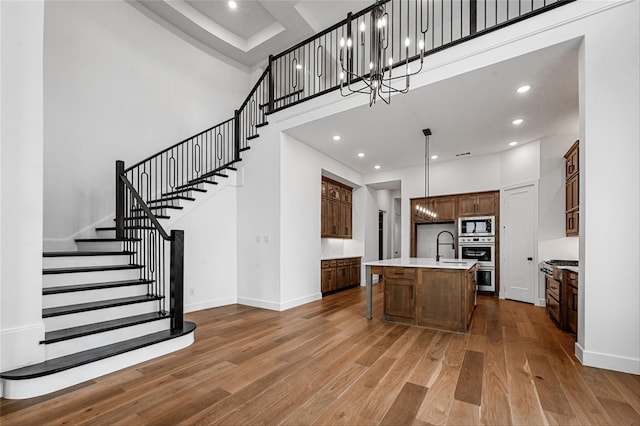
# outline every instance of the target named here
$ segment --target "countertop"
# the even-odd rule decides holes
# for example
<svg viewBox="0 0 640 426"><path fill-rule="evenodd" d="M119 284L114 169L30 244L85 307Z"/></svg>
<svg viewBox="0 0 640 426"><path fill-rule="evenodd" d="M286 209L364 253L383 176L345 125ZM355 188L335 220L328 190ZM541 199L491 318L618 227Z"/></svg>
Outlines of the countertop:
<svg viewBox="0 0 640 426"><path fill-rule="evenodd" d="M436 262L435 258L399 258L395 259L390 259L375 261L369 261L362 264L365 266L382 266L403 267L451 269L467 270L475 265L478 261L473 260L447 259L443 258L438 262Z"/></svg>
<svg viewBox="0 0 640 426"><path fill-rule="evenodd" d="M579 267L575 266L556 266L556 268L563 269L577 273L579 273Z"/></svg>
<svg viewBox="0 0 640 426"><path fill-rule="evenodd" d="M353 258L360 258L363 256L361 255L338 255L334 256L325 256L321 257L320 261L329 260L335 260Z"/></svg>

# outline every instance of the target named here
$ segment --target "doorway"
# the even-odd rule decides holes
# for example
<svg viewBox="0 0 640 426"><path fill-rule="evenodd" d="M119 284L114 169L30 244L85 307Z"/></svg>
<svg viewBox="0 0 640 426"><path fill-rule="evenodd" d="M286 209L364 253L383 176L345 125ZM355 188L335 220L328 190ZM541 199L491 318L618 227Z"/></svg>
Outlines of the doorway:
<svg viewBox="0 0 640 426"><path fill-rule="evenodd" d="M502 202L501 217L501 241L500 256L502 268L501 281L501 297L529 303L535 303L535 292L537 284L537 247L536 243L538 214L537 209L537 183L531 183L505 189L501 197Z"/></svg>

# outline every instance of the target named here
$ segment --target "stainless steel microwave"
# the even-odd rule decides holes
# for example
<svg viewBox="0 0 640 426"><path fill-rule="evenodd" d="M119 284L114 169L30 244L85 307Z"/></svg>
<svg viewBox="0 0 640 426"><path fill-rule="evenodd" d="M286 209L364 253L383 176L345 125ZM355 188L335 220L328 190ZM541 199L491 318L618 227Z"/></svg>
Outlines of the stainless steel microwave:
<svg viewBox="0 0 640 426"><path fill-rule="evenodd" d="M458 236L495 236L495 216L481 216L477 217L460 217L458 221Z"/></svg>

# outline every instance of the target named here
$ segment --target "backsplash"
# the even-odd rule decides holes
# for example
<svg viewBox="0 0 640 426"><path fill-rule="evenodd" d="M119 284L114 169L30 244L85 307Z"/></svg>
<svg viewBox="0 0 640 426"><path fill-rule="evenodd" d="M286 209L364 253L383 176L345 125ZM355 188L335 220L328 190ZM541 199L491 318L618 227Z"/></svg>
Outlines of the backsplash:
<svg viewBox="0 0 640 426"><path fill-rule="evenodd" d="M321 238L321 258L324 259L348 257L362 257L364 254L364 243L361 241L349 239Z"/></svg>

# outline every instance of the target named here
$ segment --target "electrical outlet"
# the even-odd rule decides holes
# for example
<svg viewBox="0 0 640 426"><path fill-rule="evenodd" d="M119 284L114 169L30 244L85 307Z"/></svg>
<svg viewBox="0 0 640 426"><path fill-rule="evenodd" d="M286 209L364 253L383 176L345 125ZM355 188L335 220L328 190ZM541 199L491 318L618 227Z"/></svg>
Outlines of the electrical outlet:
<svg viewBox="0 0 640 426"><path fill-rule="evenodd" d="M260 243L261 241L261 240L260 236L256 236L255 239L256 243Z"/></svg>
<svg viewBox="0 0 640 426"><path fill-rule="evenodd" d="M269 235L265 235L263 239L264 241L264 243L270 243L270 237Z"/></svg>
<svg viewBox="0 0 640 426"><path fill-rule="evenodd" d="M195 294L195 290L194 288L190 288L190 295L194 295Z"/></svg>

